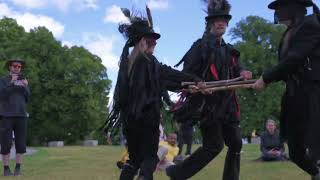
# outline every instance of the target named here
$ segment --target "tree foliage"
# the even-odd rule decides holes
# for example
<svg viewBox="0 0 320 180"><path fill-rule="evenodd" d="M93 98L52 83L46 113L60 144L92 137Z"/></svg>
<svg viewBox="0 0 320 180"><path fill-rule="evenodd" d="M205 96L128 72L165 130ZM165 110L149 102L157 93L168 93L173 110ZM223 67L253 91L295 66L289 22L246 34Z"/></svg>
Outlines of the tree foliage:
<svg viewBox="0 0 320 180"><path fill-rule="evenodd" d="M237 23L236 27L231 30L230 33L233 39L236 40L235 46L241 53L241 62L245 68L253 72L254 78L258 78L262 75L264 70L269 68L276 64L278 60L278 48L281 37L285 29L283 26L274 25L274 24L260 17L254 16L250 16ZM244 135L249 135L255 128L258 132L263 130L265 121L269 118L275 118L275 120L279 119L281 96L284 90L284 85L280 83L276 83L268 86L268 88L261 92L257 92L254 90L241 90L238 94L241 106L241 124Z"/></svg>
<svg viewBox="0 0 320 180"><path fill-rule="evenodd" d="M34 144L38 144L54 140L63 140L67 143L74 143L85 138L87 136L93 135L99 126L104 122L107 115L108 96L111 84L111 82L108 78L106 68L102 65L101 60L98 56L92 54L84 48L74 46L70 48L63 45L54 38L52 33L43 27L36 28L27 33L14 19L4 18L0 21L0 65L3 66L6 60L12 58L18 58L23 59L27 62L27 67L24 72L29 82L32 93L31 99L28 105L28 109L30 116L28 126L28 142ZM0 69L1 76L8 72L4 69Z"/></svg>

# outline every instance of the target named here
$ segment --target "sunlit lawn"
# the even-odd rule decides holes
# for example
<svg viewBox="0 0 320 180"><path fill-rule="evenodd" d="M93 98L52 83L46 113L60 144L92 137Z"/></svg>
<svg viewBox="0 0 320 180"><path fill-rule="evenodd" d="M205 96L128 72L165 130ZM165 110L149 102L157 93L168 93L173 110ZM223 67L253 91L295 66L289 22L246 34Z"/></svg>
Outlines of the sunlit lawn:
<svg viewBox="0 0 320 180"><path fill-rule="evenodd" d="M90 148L89 147L69 146L71 147L55 148L38 148L38 153L32 156L26 156L23 168L23 176L16 178L12 177L8 178L4 177L0 177L0 179L43 180L43 179L56 180L114 180L118 179L120 172L115 165L115 164L122 152L123 147L111 146L102 146ZM290 162L268 163L263 163L254 161L260 155L258 145L245 145L243 149L241 164L241 180L309 180L310 177ZM222 176L225 152L225 150L220 156L213 161L204 169L198 174L190 179L199 180L220 180ZM163 180L168 179L163 172L157 172L155 175L155 180ZM14 164L12 161L12 168Z"/></svg>

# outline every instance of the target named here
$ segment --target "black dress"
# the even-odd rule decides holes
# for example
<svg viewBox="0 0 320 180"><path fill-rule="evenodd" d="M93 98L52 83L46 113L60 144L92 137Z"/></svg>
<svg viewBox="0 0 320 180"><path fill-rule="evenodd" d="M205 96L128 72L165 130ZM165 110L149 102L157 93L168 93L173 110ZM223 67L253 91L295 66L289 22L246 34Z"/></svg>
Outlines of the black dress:
<svg viewBox="0 0 320 180"><path fill-rule="evenodd" d="M128 77L122 78L118 78L116 91L115 95L121 95L126 97L115 97L118 101L116 107L120 108L120 121L122 124L123 131L128 143L129 160L121 174L120 179L132 179L136 171L140 168L140 175L143 175L147 179L152 179L152 175L156 167L158 160L157 153L159 141L160 108L162 104L161 98L164 90L169 90L173 91L181 89L181 81L199 81L199 78L180 72L158 62L154 56L150 55L140 54L135 60Z"/></svg>
<svg viewBox="0 0 320 180"><path fill-rule="evenodd" d="M320 27L319 18L315 15L307 16L294 26L290 27L284 35L279 50L279 64L263 74L263 79L267 84L276 81L284 81L286 84L286 91L282 98L280 126L282 139L288 141L290 159L291 159L301 168L313 176L319 171L316 167L316 162L320 157L320 143L319 145L320 133L319 129L320 125L320 83Z"/></svg>

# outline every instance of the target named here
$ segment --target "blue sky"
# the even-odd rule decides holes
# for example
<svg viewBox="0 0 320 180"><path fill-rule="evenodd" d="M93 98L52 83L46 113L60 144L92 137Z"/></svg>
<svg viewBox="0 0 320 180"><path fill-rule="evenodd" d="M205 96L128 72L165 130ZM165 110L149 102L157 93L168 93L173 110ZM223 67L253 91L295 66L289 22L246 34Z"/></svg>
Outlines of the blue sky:
<svg viewBox="0 0 320 180"><path fill-rule="evenodd" d="M109 76L114 84L116 80L118 59L125 41L117 30L118 24L123 18L120 12L120 7L133 8L143 10L147 2L152 10L154 21L156 31L160 32L162 36L158 43L155 54L161 62L172 65L179 61L184 54L190 47L194 41L202 35L205 21L204 18L206 15L203 10L206 6L199 0L0 0L0 17L6 16L11 17L16 19L20 25L24 26L27 31L31 28L38 26L45 26L53 32L54 36L64 44L69 46L76 45L83 46L103 59L103 64L107 67ZM266 8L270 0L229 0L232 5L232 12L233 18L230 23L229 29L235 26L236 23L249 15L258 15L271 21L274 13ZM231 38L226 34L225 38L228 42Z"/></svg>

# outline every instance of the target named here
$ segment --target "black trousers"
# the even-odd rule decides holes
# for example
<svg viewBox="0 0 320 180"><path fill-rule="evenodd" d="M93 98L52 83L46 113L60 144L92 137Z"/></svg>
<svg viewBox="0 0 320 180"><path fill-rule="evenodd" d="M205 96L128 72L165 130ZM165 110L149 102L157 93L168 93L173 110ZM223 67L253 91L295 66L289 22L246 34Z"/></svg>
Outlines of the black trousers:
<svg viewBox="0 0 320 180"><path fill-rule="evenodd" d="M120 176L120 180L133 180L134 177L139 169L140 169L139 175L144 177L144 180L153 180L153 174L159 161L157 154L159 141L159 126L149 126L141 124L138 124L133 127L129 128L125 130L124 134L127 140L129 156L129 160L124 166Z"/></svg>
<svg viewBox="0 0 320 180"><path fill-rule="evenodd" d="M1 153L2 155L6 155L10 153L10 151L12 144L13 138L13 134L11 133L14 133L14 139L15 143L16 153L22 154L26 152L26 144L27 124L27 118L25 117L2 117L1 122Z"/></svg>
<svg viewBox="0 0 320 180"><path fill-rule="evenodd" d="M183 145L185 144L187 145L186 149L186 153L184 154L189 155L191 154L192 143L193 137L193 127L190 129L185 129L181 128L179 132L179 140L178 144L179 150L179 155L181 154L183 149Z"/></svg>
<svg viewBox="0 0 320 180"><path fill-rule="evenodd" d="M317 166L317 161L319 158L319 141L320 135L319 131L320 103L320 86L313 84L306 84L303 86L299 86L295 87L294 91L294 95L290 95L286 93L282 100L281 125L285 131L285 136L288 142L289 155L291 160L299 167L309 174L311 175L315 175L319 172Z"/></svg>
<svg viewBox="0 0 320 180"><path fill-rule="evenodd" d="M224 142L228 146L228 150L226 158L224 167L223 180L239 180L240 164L240 152L242 148L242 141L240 133L239 121L232 121L228 119L213 121L201 125L200 128L202 135L203 139L203 143L202 147L200 147L190 156L181 163L168 168L167 172L173 179L182 180L187 179L193 176L197 173L219 154L222 150L224 146Z"/></svg>

